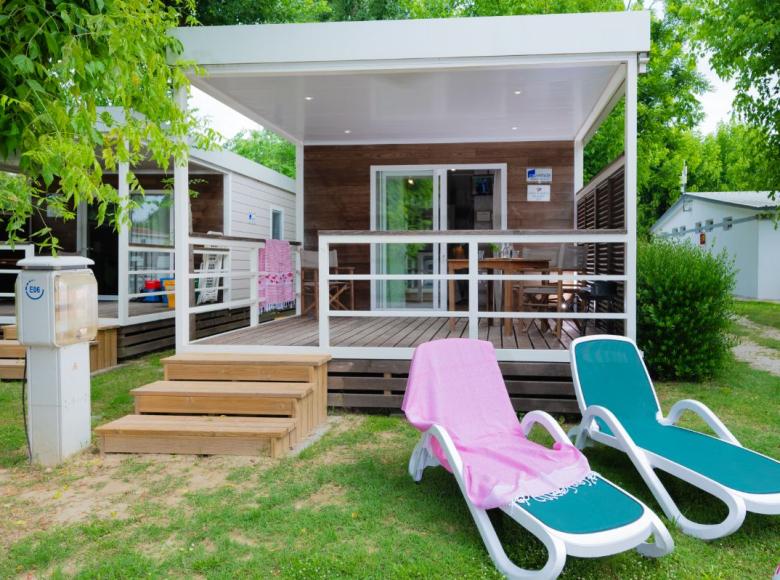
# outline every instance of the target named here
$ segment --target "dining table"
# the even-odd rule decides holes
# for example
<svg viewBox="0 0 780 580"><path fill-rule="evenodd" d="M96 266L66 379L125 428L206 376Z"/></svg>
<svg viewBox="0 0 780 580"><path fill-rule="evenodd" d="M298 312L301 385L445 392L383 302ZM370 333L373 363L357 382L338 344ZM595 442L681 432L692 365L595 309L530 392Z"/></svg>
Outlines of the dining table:
<svg viewBox="0 0 780 580"><path fill-rule="evenodd" d="M538 259L531 259L519 257L490 257L478 259L478 269L493 272L499 271L505 274L517 274L525 272L537 272L546 273L550 268L550 260ZM448 260L448 274L454 274L459 270L469 269L469 258L453 258ZM504 279L502 290L502 307L505 312L512 301L512 282ZM456 306L455 291L455 280L448 280L448 309L453 312ZM509 318L503 318L503 334L511 334L513 321ZM456 323L455 318L450 318L450 330L454 331Z"/></svg>

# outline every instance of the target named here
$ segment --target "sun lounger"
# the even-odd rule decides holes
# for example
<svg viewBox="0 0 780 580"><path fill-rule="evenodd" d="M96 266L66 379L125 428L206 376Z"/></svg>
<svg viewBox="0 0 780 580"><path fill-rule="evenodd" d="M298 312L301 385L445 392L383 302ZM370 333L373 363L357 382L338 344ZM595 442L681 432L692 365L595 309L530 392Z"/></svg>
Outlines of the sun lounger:
<svg viewBox="0 0 780 580"><path fill-rule="evenodd" d="M658 517L637 499L590 470L586 459L572 444L556 421L548 414L538 411L529 412L519 422L513 409L491 344L482 340L448 339L423 344L415 350L403 407L409 421L424 433L410 458L409 471L414 481L421 481L424 468L441 465L453 473L490 556L497 568L509 578L555 578L560 574L568 555L583 557L602 557L635 548L646 556L659 557L673 550L673 541ZM498 508L541 540L548 550L548 559L542 570L530 571L516 566L506 555L486 511L491 508ZM529 441L526 437L536 423L546 429L556 441L551 449Z"/></svg>
<svg viewBox="0 0 780 580"><path fill-rule="evenodd" d="M606 335L579 338L571 344L572 372L579 406L583 416L580 426L570 433L576 440L577 447L583 449L588 438L626 452L666 514L685 533L703 539L719 538L734 532L741 526L747 511L765 514L780 514L780 462L761 454L744 448L714 413L701 403L693 400L682 400L674 405L667 416L663 416L651 379L635 343L629 338ZM723 501L729 509L727 517L719 524L701 524L684 517L653 469L661 469L707 492ZM684 411L690 411L700 416L715 433L716 437L675 426Z"/></svg>

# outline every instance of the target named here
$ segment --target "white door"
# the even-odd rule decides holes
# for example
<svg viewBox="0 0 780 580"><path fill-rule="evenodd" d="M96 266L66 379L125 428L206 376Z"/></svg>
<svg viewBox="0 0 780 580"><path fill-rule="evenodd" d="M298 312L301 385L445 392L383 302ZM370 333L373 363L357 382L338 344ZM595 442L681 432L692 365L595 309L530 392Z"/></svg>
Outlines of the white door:
<svg viewBox="0 0 780 580"><path fill-rule="evenodd" d="M374 172L372 222L372 231L436 231L440 229L440 179L437 169L412 168L408 169L379 169ZM439 245L430 243L400 244L377 244L372 248L371 271L377 274L429 274L439 271ZM372 282L372 308L392 310L414 308L432 309L438 305L438 286L430 281L412 280L381 280Z"/></svg>
<svg viewBox="0 0 780 580"><path fill-rule="evenodd" d="M449 170L474 170L494 172L494 228L506 229L507 164L456 165L386 167L378 166L372 167L371 197L371 229L375 231L448 231L448 218L447 179ZM414 274L447 273L448 247L444 243L431 244L374 244L371 248L371 274ZM422 281L392 280L388 281L371 281L371 309L398 309L419 308L447 310L447 281Z"/></svg>

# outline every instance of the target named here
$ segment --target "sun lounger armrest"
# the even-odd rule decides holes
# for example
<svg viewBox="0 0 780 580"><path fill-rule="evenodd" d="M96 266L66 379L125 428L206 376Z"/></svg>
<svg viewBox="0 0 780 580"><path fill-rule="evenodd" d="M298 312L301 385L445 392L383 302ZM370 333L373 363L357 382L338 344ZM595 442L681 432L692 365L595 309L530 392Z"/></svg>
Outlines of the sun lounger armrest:
<svg viewBox="0 0 780 580"><path fill-rule="evenodd" d="M463 474L463 463L459 453L446 429L440 425L434 424L425 432L427 436L435 438L439 443L444 453L448 463L452 470L458 474Z"/></svg>
<svg viewBox="0 0 780 580"><path fill-rule="evenodd" d="M520 424L524 435L527 436L535 424L538 424L545 428L555 441L563 445L573 445L573 444L561 427L553 417L544 411L535 410L525 414Z"/></svg>
<svg viewBox="0 0 780 580"><path fill-rule="evenodd" d="M667 425L676 425L682 414L686 411L691 411L698 415L717 435L721 439L737 446L741 446L738 440L715 414L705 405L699 401L688 399L683 399L674 404L666 418L661 419L661 423Z"/></svg>
<svg viewBox="0 0 780 580"><path fill-rule="evenodd" d="M626 451L637 449L636 445L631 437L614 414L608 409L602 406L596 405L592 405L585 410L581 423L581 429L590 430L592 426L597 418L604 422L617 440L622 443Z"/></svg>

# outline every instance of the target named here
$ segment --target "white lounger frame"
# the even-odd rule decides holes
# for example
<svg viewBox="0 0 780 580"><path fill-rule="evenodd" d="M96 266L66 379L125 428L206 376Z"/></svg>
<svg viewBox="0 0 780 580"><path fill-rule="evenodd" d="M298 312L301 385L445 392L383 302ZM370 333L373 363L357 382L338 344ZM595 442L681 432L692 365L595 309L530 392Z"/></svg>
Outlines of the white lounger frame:
<svg viewBox="0 0 780 580"><path fill-rule="evenodd" d="M668 518L673 521L686 534L705 540L720 538L735 532L742 524L747 511L772 515L780 514L780 494L751 494L738 491L724 485L669 459L639 447L612 412L605 407L596 405L586 406L579 378L575 355L577 346L588 341L601 340L623 341L630 343L639 352L635 342L629 338L611 335L593 335L575 339L570 348L571 363L574 386L582 417L580 425L570 431L569 435L576 438L576 446L582 450L590 439L622 451L627 454ZM656 474L654 469L660 469L689 483L716 497L725 503L729 511L727 517L719 524L703 524L692 521L684 516ZM681 400L674 404L667 416L663 416L654 387L653 394L659 409L656 418L661 425L675 425L684 411L691 411L697 414L724 442L741 447L739 441L710 409L700 402L693 400ZM596 418L601 419L615 436L600 431ZM642 365L650 385L654 384L642 359Z"/></svg>
<svg viewBox="0 0 780 580"><path fill-rule="evenodd" d="M486 511L474 505L468 498L463 476L463 464L458 451L446 430L438 425L434 425L424 433L414 450L409 463L409 473L415 481L420 482L425 468L440 465L430 446L431 439L436 439L442 448L485 545L493 562L500 572L513 579L540 579L557 578L564 566L567 554L580 557L599 557L618 553L634 548L647 557L660 557L672 551L674 544L669 532L657 516L643 504L643 513L636 521L621 527L601 532L585 534L563 533L547 526L515 503L499 508L543 542L549 553L548 560L542 569L534 571L522 569L515 565L505 553ZM526 436L535 424L540 424L562 445L573 445L558 424L549 414L539 411L532 411L524 416L521 426ZM646 542L650 535L654 535L654 543Z"/></svg>

